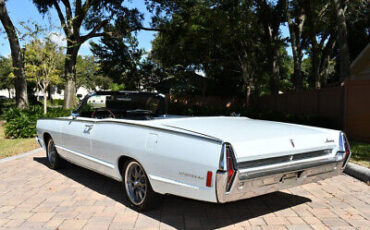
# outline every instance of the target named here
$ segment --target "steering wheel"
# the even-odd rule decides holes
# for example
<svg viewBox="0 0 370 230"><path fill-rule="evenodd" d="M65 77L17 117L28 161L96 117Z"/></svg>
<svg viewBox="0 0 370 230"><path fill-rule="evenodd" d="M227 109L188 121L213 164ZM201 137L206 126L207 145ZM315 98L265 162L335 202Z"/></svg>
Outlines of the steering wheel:
<svg viewBox="0 0 370 230"><path fill-rule="evenodd" d="M115 118L115 116L112 111L106 108L99 108L95 109L92 113L91 118L95 118L95 113L97 112L104 111L109 113L111 118Z"/></svg>

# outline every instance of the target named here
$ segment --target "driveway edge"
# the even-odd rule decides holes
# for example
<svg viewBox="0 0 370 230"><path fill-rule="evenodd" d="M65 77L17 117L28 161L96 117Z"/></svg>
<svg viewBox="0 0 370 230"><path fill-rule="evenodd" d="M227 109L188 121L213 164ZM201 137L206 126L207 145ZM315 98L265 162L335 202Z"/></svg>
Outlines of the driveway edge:
<svg viewBox="0 0 370 230"><path fill-rule="evenodd" d="M349 175L366 183L370 183L370 169L353 163L348 163L344 171L345 173Z"/></svg>
<svg viewBox="0 0 370 230"><path fill-rule="evenodd" d="M1 159L0 160L0 164L3 163L7 162L21 158L29 156L38 152L41 150L42 150L42 148L38 148L24 153L19 154L9 157Z"/></svg>

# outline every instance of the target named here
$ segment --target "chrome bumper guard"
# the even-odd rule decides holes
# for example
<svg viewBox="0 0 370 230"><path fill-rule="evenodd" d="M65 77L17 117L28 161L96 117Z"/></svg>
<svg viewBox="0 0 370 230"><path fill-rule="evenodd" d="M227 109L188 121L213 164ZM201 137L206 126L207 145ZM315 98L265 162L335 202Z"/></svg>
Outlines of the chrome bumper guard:
<svg viewBox="0 0 370 230"><path fill-rule="evenodd" d="M219 204L253 197L296 186L314 182L335 176L341 174L343 170L343 155L339 151L334 158L316 160L294 164L276 165L278 166L270 165L256 170L252 168L246 169L241 169L237 171L229 191L226 191L227 180L228 176L226 171L218 171L216 177L216 193Z"/></svg>

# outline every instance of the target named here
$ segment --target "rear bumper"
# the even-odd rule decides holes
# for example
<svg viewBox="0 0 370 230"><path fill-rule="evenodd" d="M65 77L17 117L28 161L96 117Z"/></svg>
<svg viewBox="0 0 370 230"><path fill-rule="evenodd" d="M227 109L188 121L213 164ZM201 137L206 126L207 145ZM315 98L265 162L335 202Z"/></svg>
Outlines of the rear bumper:
<svg viewBox="0 0 370 230"><path fill-rule="evenodd" d="M312 162L307 162L303 164L296 164L283 167L270 168L265 170L261 170L255 171L246 169L237 171L229 191L226 191L227 177L227 172L221 171L217 171L216 182L216 194L219 203L229 202L244 199L261 195L288 188L314 182L335 176L341 174L342 172L343 159L332 158L324 160Z"/></svg>

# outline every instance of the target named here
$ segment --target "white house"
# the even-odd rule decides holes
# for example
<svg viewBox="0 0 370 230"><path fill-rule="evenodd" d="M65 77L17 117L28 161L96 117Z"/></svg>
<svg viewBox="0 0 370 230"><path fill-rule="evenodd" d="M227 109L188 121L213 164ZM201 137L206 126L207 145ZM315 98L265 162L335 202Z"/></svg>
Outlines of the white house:
<svg viewBox="0 0 370 230"><path fill-rule="evenodd" d="M15 89L10 89L10 93L7 89L2 89L4 90L0 90L0 96L4 96L8 98L15 98ZM54 99L64 99L64 90L61 90L59 93L57 89L54 89L53 88L51 97ZM77 91L76 95L80 96L80 98L82 98L88 94L91 91L84 87L80 87ZM34 95L35 96L43 96L43 93L40 91L36 91Z"/></svg>

